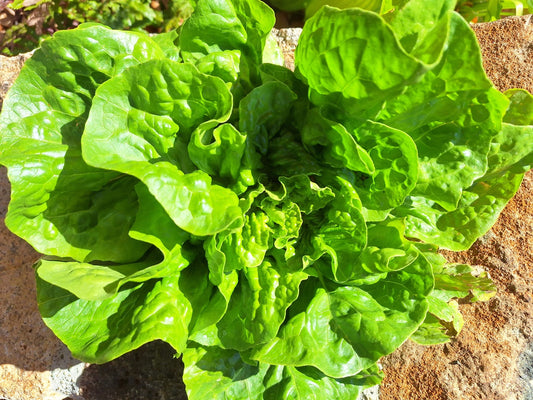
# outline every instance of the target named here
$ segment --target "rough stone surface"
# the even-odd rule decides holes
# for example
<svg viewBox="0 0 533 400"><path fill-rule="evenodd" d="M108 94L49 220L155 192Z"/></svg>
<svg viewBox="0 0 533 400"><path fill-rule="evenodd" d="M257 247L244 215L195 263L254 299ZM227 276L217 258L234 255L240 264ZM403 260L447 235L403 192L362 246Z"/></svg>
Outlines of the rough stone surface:
<svg viewBox="0 0 533 400"><path fill-rule="evenodd" d="M294 52L297 46L298 40L302 31L302 28L292 28L290 29L274 29L273 32L283 53L284 56L285 66L293 71L295 67L294 62Z"/></svg>
<svg viewBox="0 0 533 400"><path fill-rule="evenodd" d="M490 273L499 289L499 295L488 303L460 305L465 317L465 328L456 340L441 346L424 347L408 342L392 355L382 360L386 377L380 392L380 400L482 400L533 400L533 335L531 324L533 309L533 207L530 202L533 195L533 172L528 174L518 194L509 204L493 229L475 244L469 252L447 255L450 260L483 265ZM87 365L73 359L65 348L43 324L36 307L34 275L31 266L39 256L36 252L6 229L3 223L9 198L9 187L4 168L0 168L0 275L3 283L0 290L0 399L15 400L61 400L67 398L78 400L141 400L150 399L185 400L186 396L181 378L182 363L174 358L170 346L161 342L150 343L106 365ZM489 76L501 91L515 86L533 90L533 48L532 17L503 19L494 23L473 25L483 51L484 64ZM9 59L0 56L0 102L27 56ZM281 30L282 46L286 53L293 53L299 32ZM367 398L377 399L375 391L366 393ZM288 67L293 66L290 54L286 60Z"/></svg>
<svg viewBox="0 0 533 400"><path fill-rule="evenodd" d="M472 24L481 48L483 57L483 64L488 76L499 90L503 91L513 88L523 88L533 94L533 14L521 17L509 17L493 23Z"/></svg>
<svg viewBox="0 0 533 400"><path fill-rule="evenodd" d="M4 98L13 81L15 80L19 73L24 63L31 55L31 53L26 53L28 54L23 54L12 57L8 57L0 55L0 109L1 109Z"/></svg>

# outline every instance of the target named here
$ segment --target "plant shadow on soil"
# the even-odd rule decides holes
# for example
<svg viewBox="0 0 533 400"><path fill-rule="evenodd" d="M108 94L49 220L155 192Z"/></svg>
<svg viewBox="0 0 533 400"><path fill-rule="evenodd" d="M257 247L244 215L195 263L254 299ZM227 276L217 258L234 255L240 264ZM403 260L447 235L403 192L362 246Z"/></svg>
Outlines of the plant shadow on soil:
<svg viewBox="0 0 533 400"><path fill-rule="evenodd" d="M82 393L82 399L87 400L130 400L146 399L163 400L187 400L186 390L182 380L183 366L181 359L176 358L172 349L166 342L156 341L147 344L136 350L126 354L106 364L99 365L93 364L87 367L77 381Z"/></svg>

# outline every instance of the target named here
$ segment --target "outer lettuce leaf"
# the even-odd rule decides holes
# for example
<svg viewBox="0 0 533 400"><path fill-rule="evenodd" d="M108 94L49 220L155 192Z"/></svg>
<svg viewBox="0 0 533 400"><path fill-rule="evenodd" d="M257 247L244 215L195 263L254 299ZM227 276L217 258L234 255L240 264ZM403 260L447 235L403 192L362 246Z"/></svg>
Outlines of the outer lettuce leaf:
<svg viewBox="0 0 533 400"><path fill-rule="evenodd" d="M388 101L378 118L383 123L402 130L412 136L418 148L420 173L417 185L413 193L434 201L449 211L456 208L464 190L473 184L474 180L483 176L487 168L487 156L492 138L500 130L502 117L508 104L503 95L493 89L482 67L480 53L476 38L467 23L459 16L454 14L451 19L449 43L455 43L447 48L439 65L427 73L419 83L409 86L404 94ZM471 54L466 60L464 54Z"/></svg>
<svg viewBox="0 0 533 400"><path fill-rule="evenodd" d="M221 344L215 324L226 314L230 299L238 283L238 274L236 270L231 272L221 275L219 284L213 287L210 276L208 280L207 273L201 283L205 282L205 286L211 292L198 291L198 285L200 282L198 278L187 281L189 288L184 290L191 298L194 294L196 301L193 308L193 318L190 331L189 339L206 346L221 346ZM195 268L205 268L202 264L193 266ZM189 268L184 271L187 272L193 268Z"/></svg>
<svg viewBox="0 0 533 400"><path fill-rule="evenodd" d="M472 301L483 300L487 300L493 297L496 293L496 288L486 272L482 271L475 271L471 266L462 264L445 265L440 269L434 269L435 279L435 289L432 293L432 296L447 301L451 298L463 298L472 295Z"/></svg>
<svg viewBox="0 0 533 400"><path fill-rule="evenodd" d="M272 366L263 363L253 364L247 363L238 352L231 350L225 350L215 347L203 347L193 344L184 353L185 368L183 377L189 398L196 399L247 400L253 399L276 400L281 398L293 400L316 399L328 399L351 400L356 398L365 386L372 386L380 382L381 378L376 368L364 372L355 376L339 379L332 378L311 367L296 368L289 366Z"/></svg>
<svg viewBox="0 0 533 400"><path fill-rule="evenodd" d="M306 18L313 16L322 6L327 5L341 9L352 8L356 7L375 12L381 15L386 14L401 8L411 0L308 0L303 2L299 1L295 2L290 2L302 6L299 8L305 8L305 12ZM278 6L278 1L271 1L270 2L280 8L285 10L286 5Z"/></svg>
<svg viewBox="0 0 533 400"><path fill-rule="evenodd" d="M222 349L214 346L206 347L199 346L192 343L185 350L183 356L185 367L183 377L188 397L193 399L248 400L258 400L263 399L264 387L263 380L269 367L267 364L253 365L244 362L238 351Z"/></svg>
<svg viewBox="0 0 533 400"><path fill-rule="evenodd" d="M137 269L112 285L105 288L109 291L117 290L127 282L142 282L156 278L170 277L174 276L190 264L196 257L195 251L186 243L191 235L177 227L162 207L142 183L138 183L135 188L139 201L139 208L135 222L130 231L130 236L138 240L152 244L157 248L159 257L154 260L152 264L142 269Z"/></svg>
<svg viewBox="0 0 533 400"><path fill-rule="evenodd" d="M485 272L475 272L473 268L467 265L456 264L448 265L444 257L435 252L436 248L424 250L423 254L432 265L435 279L435 287L428 297L429 306L428 313L424 322L410 339L420 344L428 345L449 342L452 336L459 334L463 326L464 322L462 315L459 310L456 299L471 296L471 301L485 301L496 295L496 288ZM426 244L419 247L427 247Z"/></svg>
<svg viewBox="0 0 533 400"><path fill-rule="evenodd" d="M462 315L460 313L457 308L457 304L454 302L455 308L447 303L444 303L440 305L447 310L452 310L456 313L449 312L450 318L446 318L446 320L441 320L429 312L428 313L424 322L414 334L409 338L414 342L423 345L431 345L447 343L451 341L451 335L455 335L460 331L463 321ZM449 326L451 321L454 328L453 332L444 325L443 322Z"/></svg>
<svg viewBox="0 0 533 400"><path fill-rule="evenodd" d="M129 275L149 267L153 264L158 262L158 258L157 254L150 254L149 256L135 263L111 266L69 261L62 261L47 259L42 259L35 265L38 276L43 280L49 282L72 293L77 297L84 300L103 300L113 296L116 292L120 282L126 280Z"/></svg>
<svg viewBox="0 0 533 400"><path fill-rule="evenodd" d="M187 143L191 132L205 120L203 127L207 129L228 118L231 108L231 95L222 81L218 78L200 74L191 64L181 64L168 60L161 60L144 63L128 70L100 87L93 103L82 142L84 158L92 165L133 175L142 181L179 227L195 235L207 235L222 231L241 217L237 196L228 189L211 184L211 178L202 171L183 173L190 166L185 147L181 148L180 142Z"/></svg>
<svg viewBox="0 0 533 400"><path fill-rule="evenodd" d="M154 40L163 51L166 57L167 58L176 61L180 61L181 59L179 52L179 37L177 31L175 30L151 36L152 40Z"/></svg>
<svg viewBox="0 0 533 400"><path fill-rule="evenodd" d="M487 181L481 180L464 192L460 202L456 210L448 212L432 202L419 198L413 199L395 211L395 215L406 216L406 235L452 250L459 251L468 249L476 239L486 233L495 222L499 214L518 189L522 180L522 175L515 175L510 173L501 177Z"/></svg>
<svg viewBox="0 0 533 400"><path fill-rule="evenodd" d="M409 132L429 124L434 121L443 122L452 122L459 119L468 107L470 101L480 94L489 90L492 86L483 69L480 50L474 34L466 22L453 13L449 22L448 43L454 43L444 50L439 64L425 74L419 82L409 86L402 96L393 97L388 100L384 109L380 112L378 119L402 130ZM471 55L467 58L463 57L467 53ZM485 105L488 99L480 103Z"/></svg>
<svg viewBox="0 0 533 400"><path fill-rule="evenodd" d="M439 43L439 38L433 38L433 36L440 37L441 41L447 41L446 28L439 24L441 23L448 24L448 18L455 7L455 0L434 0L429 8L425 0L410 0L396 11L385 16L389 22L401 44L407 51L422 58L430 57L433 59L427 59L426 63L431 64L440 58L438 52L442 51L444 43ZM431 43L431 47L427 45Z"/></svg>
<svg viewBox="0 0 533 400"><path fill-rule="evenodd" d="M361 100L377 96L383 91L397 89L418 74L419 64L399 47L393 32L377 14L357 9L340 10L328 7L324 7L312 18L307 22L295 53L296 66L311 88L321 94L342 93L344 97ZM378 34L368 35L371 29ZM364 67L372 64L373 68Z"/></svg>
<svg viewBox="0 0 533 400"><path fill-rule="evenodd" d="M316 369L311 367L306 367L298 368L286 366L276 366L271 368L267 374L269 388L265 392L265 399L276 399L280 398L297 400L310 399L321 399L330 398L347 400L357 398L362 389L373 386L379 383L382 378L377 367L371 368L351 377L336 379L327 376ZM272 382L277 382L273 385L272 386Z"/></svg>
<svg viewBox="0 0 533 400"><path fill-rule="evenodd" d="M393 351L414 332L423 321L427 312L428 304L424 298L431 290L433 284L430 265L420 256L414 263L397 273L391 273L388 278L368 287L342 286L330 291L326 290L318 280L313 280L300 289L305 293L303 303L295 302L293 307L288 309L289 319L281 328L277 337L264 345L250 351L250 358L261 362L298 367L308 365L314 366L328 376L340 378L354 375L376 362L380 357Z"/></svg>
<svg viewBox="0 0 533 400"><path fill-rule="evenodd" d="M204 60L212 58L211 54L218 58L214 64L218 64L215 74L231 84L231 89L236 105L259 81L258 67L263 61L264 56L267 60L272 53L271 49L278 47L272 45L272 39L268 40L270 32L275 22L274 12L260 0L222 0L220 1L200 1L195 8L195 12L187 20L180 29L180 42L181 54L185 61L206 65ZM232 70L239 73L230 81L227 77L231 74ZM227 57L228 50L232 53L232 58ZM226 56L220 59L219 55L225 52Z"/></svg>
<svg viewBox="0 0 533 400"><path fill-rule="evenodd" d="M490 152L488 156L488 161L490 168L485 177L492 176L497 176L502 174L509 170L515 173L526 172L533 163L533 95L524 90L509 90L505 93L510 101L509 107L506 112L503 121L502 129L497 136L493 139Z"/></svg>
<svg viewBox="0 0 533 400"><path fill-rule="evenodd" d="M325 6L306 23L295 52L295 62L298 72L302 75L312 91L311 98L314 103L337 105L345 114L358 118L371 117L380 109L385 99L399 94L406 85L414 83L430 66L439 60L443 46L442 34L432 36L431 44L425 45L434 48L435 60L420 60L407 53L399 43L394 31L377 14L359 9L339 10Z"/></svg>
<svg viewBox="0 0 533 400"><path fill-rule="evenodd" d="M139 262L111 266L61 261L43 260L37 265L38 285L38 294L41 312L48 326L65 342L72 352L92 362L106 362L149 341L160 339L168 341L179 352L184 348L189 323L196 323L206 297L213 291L212 286L207 281L207 274L195 265L186 271L180 272L190 263L191 252L183 251L183 245L190 236L178 228L142 184L137 184L137 191L141 205L131 235L155 245L160 251L154 249ZM78 335L70 335L74 326L83 332ZM123 289L127 282L143 283ZM153 278L165 278L155 283ZM131 320L129 325L123 322Z"/></svg>
<svg viewBox="0 0 533 400"><path fill-rule="evenodd" d="M505 95L510 99L510 105L504 116L504 122L516 125L533 125L533 95L522 89L512 89L505 92Z"/></svg>
<svg viewBox="0 0 533 400"><path fill-rule="evenodd" d="M67 344L73 355L93 363L103 363L109 361L150 341L161 339L167 341L180 353L185 348L188 332L187 326L191 318L192 312L191 304L179 290L179 276L141 284L120 291L114 296L104 300L91 301L78 299L68 292L38 278L38 295L39 309L45 322L63 342Z"/></svg>
<svg viewBox="0 0 533 400"><path fill-rule="evenodd" d="M186 60L197 59L205 55L215 52L227 50L240 50L243 55L250 59L252 63L258 65L262 63L263 50L268 35L274 25L275 19L273 11L260 0L222 0L220 1L200 1L197 5L194 13L184 24L181 29L179 38L182 55Z"/></svg>
<svg viewBox="0 0 533 400"><path fill-rule="evenodd" d="M426 199L419 197L412 198L394 212L398 215L406 215L407 235L453 250L464 250L469 248L477 238L486 233L495 222L499 214L518 189L522 180L524 171L530 168L533 157L533 127L513 125L504 123L500 132L493 139L488 159L488 173L483 177L477 180L472 186L465 190L456 210L447 212L438 205ZM511 115L515 115L515 110L522 107L522 102L515 100L510 109ZM527 123L531 120L530 115L525 114L520 121ZM522 98L527 105L530 95Z"/></svg>
<svg viewBox="0 0 533 400"><path fill-rule="evenodd" d="M382 5L382 0L308 0L306 6L305 13L307 18L313 16L319 9L325 5L342 9L351 8L355 8L355 7L374 12L379 13Z"/></svg>
<svg viewBox="0 0 533 400"><path fill-rule="evenodd" d="M86 275L73 275L76 280L60 279L58 283L66 283L65 290L46 281L61 272L56 265L46 265L44 260L37 269L37 285L39 308L45 322L68 347L76 357L95 363L107 362L148 342L159 339L166 341L179 353L183 351L189 338L196 334L201 338L206 328L216 323L225 312L229 298L236 284L236 277L228 277L225 282L216 288L209 283L206 268L200 263L195 263L185 270L178 264L170 264L167 269L168 277L147 280L148 272L159 259L155 257L148 257L142 261L134 264L115 266L116 278L125 275L121 280L106 279L110 273L99 274L104 268L93 265L77 265L79 269L87 268ZM126 285L120 284L137 281L143 282ZM145 276L137 278L136 270ZM65 269L71 267L73 263L66 263ZM156 273L162 271L155 264ZM80 299L75 295L82 295L86 299ZM102 287L99 293L95 284ZM158 274L152 273L153 279ZM79 272L72 268L73 273Z"/></svg>
<svg viewBox="0 0 533 400"><path fill-rule="evenodd" d="M173 269L180 265L179 270L187 265L183 257L183 245L191 237L188 233L176 226L159 202L154 198L143 184L139 183L135 187L139 202L139 208L135 222L130 231L130 236L137 239L154 245L161 253L164 259L164 263L172 265L173 273L178 271ZM168 276L166 275L150 275L150 278Z"/></svg>
<svg viewBox="0 0 533 400"><path fill-rule="evenodd" d="M57 256L69 257L81 261L101 260L123 262L136 260L147 249L144 245L130 239L127 234L136 213L136 200L132 189L135 182L131 180L116 181L118 174L88 166L81 157L80 139L95 90L100 84L128 67L153 58L161 58L165 55L149 37L139 33L114 31L99 25L83 25L72 32L60 32L41 46L26 64L5 100L0 121L0 162L7 166L12 188L12 198L5 224L14 232L24 238L40 252Z"/></svg>

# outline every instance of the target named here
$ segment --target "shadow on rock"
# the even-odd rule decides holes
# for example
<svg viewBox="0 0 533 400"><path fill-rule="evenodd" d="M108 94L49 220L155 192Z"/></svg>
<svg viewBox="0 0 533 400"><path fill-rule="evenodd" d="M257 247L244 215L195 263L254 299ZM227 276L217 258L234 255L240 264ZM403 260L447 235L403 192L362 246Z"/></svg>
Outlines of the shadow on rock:
<svg viewBox="0 0 533 400"><path fill-rule="evenodd" d="M166 400L188 400L182 379L183 367L181 360L174 357L175 352L167 343L156 341L147 344L136 350L126 354L111 362L99 365L94 364L87 367L77 381L84 400L134 400L143 399Z"/></svg>

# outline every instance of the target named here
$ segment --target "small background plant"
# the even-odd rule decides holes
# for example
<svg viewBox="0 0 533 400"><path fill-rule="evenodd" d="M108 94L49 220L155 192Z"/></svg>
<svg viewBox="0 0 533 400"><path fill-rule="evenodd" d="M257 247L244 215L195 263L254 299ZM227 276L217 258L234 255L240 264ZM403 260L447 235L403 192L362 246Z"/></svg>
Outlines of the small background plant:
<svg viewBox="0 0 533 400"><path fill-rule="evenodd" d="M50 36L56 31L74 28L84 22L99 22L115 29L138 30L146 30L153 33L166 32L176 28L191 14L194 6L194 0L154 0L149 2L140 0L106 0L102 1L86 0L67 1L63 0L2 0L0 4L0 54L10 56L29 51L37 47L40 41Z"/></svg>
<svg viewBox="0 0 533 400"><path fill-rule="evenodd" d="M487 22L492 21L509 16L518 16L533 13L533 0L527 0L522 1L516 0L507 1L493 0L459 0L456 9L466 19L471 22Z"/></svg>
<svg viewBox="0 0 533 400"><path fill-rule="evenodd" d="M106 0L102 1L86 0L67 1L63 0L0 0L0 54L10 56L29 51L37 47L39 42L59 30L71 29L84 22L98 22L116 29L143 29L153 33L167 32L181 25L191 14L195 5L195 0L154 0L149 2L138 0ZM468 22L487 22L514 15L522 15L531 13L533 9L533 0L458 0L456 9ZM339 8L358 7L377 12L385 13L391 10L395 4L404 4L398 0L270 0L265 1L280 10L291 13L305 10L305 17L309 18L324 5L331 5Z"/></svg>
<svg viewBox="0 0 533 400"><path fill-rule="evenodd" d="M469 22L487 22L514 15L518 16L531 13L533 9L533 0L457 0L456 10ZM270 0L267 2L281 10L292 11L304 9L307 19L316 13L323 5L328 5L340 8L358 7L383 14L392 10L392 9L405 3L403 0L297 0L293 1L279 0Z"/></svg>

